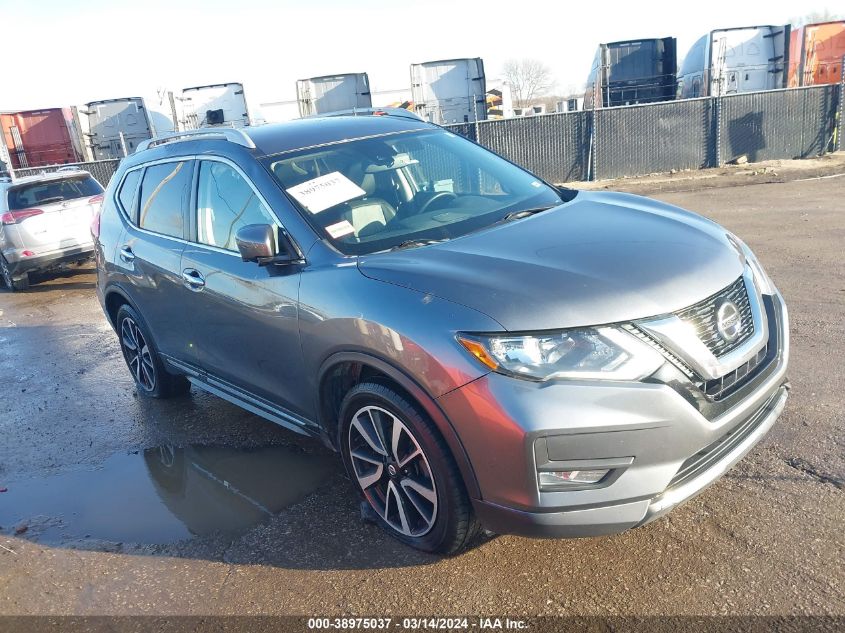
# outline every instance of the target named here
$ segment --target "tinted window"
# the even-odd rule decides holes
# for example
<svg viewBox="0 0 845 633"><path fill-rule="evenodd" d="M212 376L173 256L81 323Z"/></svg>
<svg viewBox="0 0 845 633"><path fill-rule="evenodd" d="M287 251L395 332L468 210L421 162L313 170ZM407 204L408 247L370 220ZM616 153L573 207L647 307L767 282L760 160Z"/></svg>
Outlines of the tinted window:
<svg viewBox="0 0 845 633"><path fill-rule="evenodd" d="M10 210L17 210L69 200L95 196L103 193L103 189L95 179L88 175L31 184L15 188L9 191L8 200Z"/></svg>
<svg viewBox="0 0 845 633"><path fill-rule="evenodd" d="M203 161L200 168L197 197L197 233L199 242L205 244L236 251L235 235L242 226L253 224L273 224L272 215L261 202L250 185L238 172L228 165L219 162Z"/></svg>
<svg viewBox="0 0 845 633"><path fill-rule="evenodd" d="M137 205L135 204L137 199L137 186L141 174L141 170L134 170L127 174L122 185L118 196L120 204L123 209L133 222L137 220Z"/></svg>
<svg viewBox="0 0 845 633"><path fill-rule="evenodd" d="M183 219L183 205L189 193L191 173L190 162L169 162L148 167L145 171L141 185L140 200L139 224L142 228L167 235L180 238L184 238Z"/></svg>

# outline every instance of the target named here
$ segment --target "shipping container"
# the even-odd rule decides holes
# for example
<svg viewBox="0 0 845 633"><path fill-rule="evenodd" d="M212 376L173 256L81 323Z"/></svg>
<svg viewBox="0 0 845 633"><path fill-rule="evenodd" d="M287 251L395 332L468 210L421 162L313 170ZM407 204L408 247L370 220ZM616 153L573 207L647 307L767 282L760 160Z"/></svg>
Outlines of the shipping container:
<svg viewBox="0 0 845 633"><path fill-rule="evenodd" d="M673 100L676 95L677 51L674 37L622 41L600 44L595 55L587 83L584 99L584 108L608 107Z"/></svg>
<svg viewBox="0 0 845 633"><path fill-rule="evenodd" d="M70 108L52 108L39 110L0 113L0 135L7 149L13 168L34 167L57 164L73 163L81 160L81 142L80 135L74 123L73 116Z"/></svg>
<svg viewBox="0 0 845 633"><path fill-rule="evenodd" d="M845 56L845 21L809 24L792 29L790 41L789 66L789 87L834 84L842 79L842 61Z"/></svg>
<svg viewBox="0 0 845 633"><path fill-rule="evenodd" d="M218 126L241 127L250 126L250 119L244 92L243 84L238 83L225 83L183 89L180 101L182 113L180 124L182 130Z"/></svg>
<svg viewBox="0 0 845 633"><path fill-rule="evenodd" d="M695 42L684 59L678 77L678 94L680 98L695 98L783 88L787 87L789 57L790 25L764 25L713 30Z"/></svg>
<svg viewBox="0 0 845 633"><path fill-rule="evenodd" d="M487 114L486 97L486 82L482 58L465 58L459 59L434 61L411 65L411 91L415 112L422 118L437 124L445 124L467 122L486 119Z"/></svg>
<svg viewBox="0 0 845 633"><path fill-rule="evenodd" d="M87 118L88 130L85 136L92 158L96 160L117 159L133 153L140 142L154 137L152 124L143 99L138 97L96 101L88 103L84 112Z"/></svg>
<svg viewBox="0 0 845 633"><path fill-rule="evenodd" d="M296 81L296 89L299 112L302 117L341 111L372 107L372 102L367 73L350 73L310 78Z"/></svg>

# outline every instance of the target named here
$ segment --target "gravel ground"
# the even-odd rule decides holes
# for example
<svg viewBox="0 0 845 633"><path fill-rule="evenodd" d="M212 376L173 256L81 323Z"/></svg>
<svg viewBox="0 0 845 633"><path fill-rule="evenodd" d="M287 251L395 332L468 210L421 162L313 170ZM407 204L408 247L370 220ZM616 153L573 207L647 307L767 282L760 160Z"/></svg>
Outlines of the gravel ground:
<svg viewBox="0 0 845 633"><path fill-rule="evenodd" d="M486 539L464 555L444 559L409 551L360 519L356 501L339 465L325 449L202 392L167 403L138 398L95 297L93 271L85 267L48 278L23 295L0 291L0 490L0 516L13 517L16 491L46 496L38 515L17 517L0 528L0 614L490 614L503 615L845 614L845 441L843 437L845 314L845 221L842 208L844 177L726 187L659 193L655 196L712 217L743 237L756 252L786 297L791 313L792 357L790 371L793 388L785 413L770 435L717 485L660 521L618 536L578 540ZM252 452L269 448L320 461L320 470L296 498L277 502L257 523L231 531L210 530L235 487L205 484L237 480ZM152 489L194 537L120 540L105 527L128 529L146 517ZM174 455L208 477L187 476L178 490L159 472L174 465ZM51 512L50 499L60 497L78 509L62 516ZM268 491L245 484L241 501L250 503ZM295 469L276 476L282 485L303 485ZM648 192L649 185L626 180L615 187ZM91 480L112 484L112 492L92 493ZM79 532L92 511L104 517ZM130 490L117 499L113 489ZM652 192L666 188L651 182Z"/></svg>

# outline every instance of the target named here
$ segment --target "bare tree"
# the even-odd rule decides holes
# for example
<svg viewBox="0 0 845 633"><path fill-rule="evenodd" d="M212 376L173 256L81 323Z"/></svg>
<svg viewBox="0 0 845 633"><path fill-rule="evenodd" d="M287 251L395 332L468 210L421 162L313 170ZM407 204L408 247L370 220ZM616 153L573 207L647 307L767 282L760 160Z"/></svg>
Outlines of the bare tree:
<svg viewBox="0 0 845 633"><path fill-rule="evenodd" d="M503 74L504 78L510 85L512 96L518 107L523 107L531 103L531 101L546 94L554 84L550 68L537 59L522 58L524 59L511 59L504 63Z"/></svg>
<svg viewBox="0 0 845 633"><path fill-rule="evenodd" d="M814 11L798 17L793 17L790 21L793 26L802 26L808 24L823 22L834 21L845 19L845 14L838 12L832 12L827 8L821 11Z"/></svg>

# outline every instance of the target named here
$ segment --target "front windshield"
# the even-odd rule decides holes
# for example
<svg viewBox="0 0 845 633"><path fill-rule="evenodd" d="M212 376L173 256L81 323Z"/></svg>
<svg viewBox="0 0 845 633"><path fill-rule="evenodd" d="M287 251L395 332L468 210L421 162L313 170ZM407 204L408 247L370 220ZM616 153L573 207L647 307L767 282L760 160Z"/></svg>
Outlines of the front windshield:
<svg viewBox="0 0 845 633"><path fill-rule="evenodd" d="M443 129L432 129L356 140L269 157L266 164L288 194L304 211L304 215L343 253L361 255L407 245L451 239L491 225L510 213L559 205L563 200L560 193L528 173L469 141Z"/></svg>

